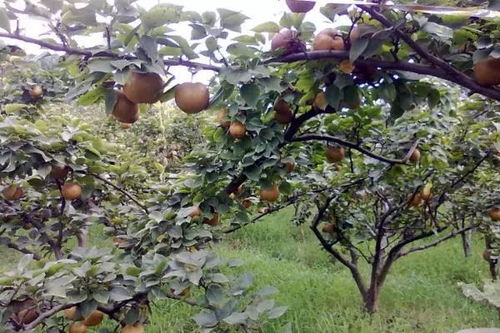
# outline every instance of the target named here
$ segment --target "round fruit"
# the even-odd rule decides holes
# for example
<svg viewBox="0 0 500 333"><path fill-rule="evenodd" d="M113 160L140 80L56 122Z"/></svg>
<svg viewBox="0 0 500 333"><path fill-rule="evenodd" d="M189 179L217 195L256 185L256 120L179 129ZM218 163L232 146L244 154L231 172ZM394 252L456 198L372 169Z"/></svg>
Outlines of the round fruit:
<svg viewBox="0 0 500 333"><path fill-rule="evenodd" d="M273 184L271 187L267 188L261 188L260 192L260 196L261 200L270 202L274 202L278 200L280 195L279 189L277 185Z"/></svg>
<svg viewBox="0 0 500 333"><path fill-rule="evenodd" d="M276 34L275 34L271 41L271 51L283 50L285 54L286 53L292 53L300 51L304 46L302 42L298 38L298 33L287 28L283 28Z"/></svg>
<svg viewBox="0 0 500 333"><path fill-rule="evenodd" d="M175 88L175 100L176 104L180 109L186 113L190 114L194 114L200 112L208 107L209 103L209 90L204 84L200 83L195 83L187 82L179 85Z"/></svg>
<svg viewBox="0 0 500 333"><path fill-rule="evenodd" d="M52 165L50 174L48 175L54 179L59 180L64 180L67 176L69 172L69 167L66 166L62 164L54 164L56 165Z"/></svg>
<svg viewBox="0 0 500 333"><path fill-rule="evenodd" d="M103 321L104 317L104 313L98 310L96 310L92 312L83 322L84 325L89 327L90 326L96 326L100 324Z"/></svg>
<svg viewBox="0 0 500 333"><path fill-rule="evenodd" d="M432 184L431 183L427 183L424 187L421 193L420 192L420 197L425 201L429 200L432 196L431 190L432 186Z"/></svg>
<svg viewBox="0 0 500 333"><path fill-rule="evenodd" d="M311 1L289 0L286 0L286 3L290 10L295 13L304 13L308 12L313 9L314 5L315 7L315 2Z"/></svg>
<svg viewBox="0 0 500 333"><path fill-rule="evenodd" d="M218 111L216 115L216 122L219 123L220 126L225 127L229 127L231 124L232 123L228 120L224 120L228 117L228 110L226 109L222 109Z"/></svg>
<svg viewBox="0 0 500 333"><path fill-rule="evenodd" d="M294 161L288 161L290 162L285 162L285 170L289 173L293 172L295 170L296 164Z"/></svg>
<svg viewBox="0 0 500 333"><path fill-rule="evenodd" d="M275 117L275 121L280 124L287 124L291 122L293 120L294 116L288 103L281 99L277 101L274 107L275 113L276 111Z"/></svg>
<svg viewBox="0 0 500 333"><path fill-rule="evenodd" d="M189 214L189 217L193 218L195 217L199 217L202 213L201 208L200 210L199 206L192 206L191 210Z"/></svg>
<svg viewBox="0 0 500 333"><path fill-rule="evenodd" d="M323 30L314 38L313 43L313 50L323 50L327 51L332 50L345 50L344 43L342 38L337 30L332 28L328 28Z"/></svg>
<svg viewBox="0 0 500 333"><path fill-rule="evenodd" d="M75 183L67 183L62 186L61 191L62 196L67 200L74 200L80 197L82 193L82 189L80 185Z"/></svg>
<svg viewBox="0 0 500 333"><path fill-rule="evenodd" d="M248 199L246 199L241 202L241 203L243 207L247 209L251 207L252 205L252 201Z"/></svg>
<svg viewBox="0 0 500 333"><path fill-rule="evenodd" d="M126 83L123 88L123 92L130 101L134 103L149 103L149 104L157 102L161 97L163 90L163 81L161 77L156 73L148 73L136 72L130 71L128 77L128 79Z"/></svg>
<svg viewBox="0 0 500 333"><path fill-rule="evenodd" d="M117 91L117 100L113 110L112 115L119 121L123 123L135 123L139 118L139 109L137 104L130 101L121 91Z"/></svg>
<svg viewBox="0 0 500 333"><path fill-rule="evenodd" d="M421 195L419 194L415 194L414 196L410 198L410 205L413 207L418 207L422 202L423 201Z"/></svg>
<svg viewBox="0 0 500 333"><path fill-rule="evenodd" d="M500 84L500 58L487 57L487 58L482 59L475 64L473 68L474 77L477 82L482 85L496 85Z"/></svg>
<svg viewBox="0 0 500 333"><path fill-rule="evenodd" d="M39 317L39 314L37 310L35 309L26 309L18 312L17 315L19 319L20 322L26 325L31 323Z"/></svg>
<svg viewBox="0 0 500 333"><path fill-rule="evenodd" d="M208 219L209 218L205 218L203 221L204 224L209 224L207 225L215 226L219 224L219 215L216 211L214 214L213 212L212 218Z"/></svg>
<svg viewBox="0 0 500 333"><path fill-rule="evenodd" d="M64 314L67 319L69 320L73 320L77 319L75 318L77 310L77 307L75 306L72 307L64 310Z"/></svg>
<svg viewBox="0 0 500 333"><path fill-rule="evenodd" d="M491 209L488 213L490 217L493 221L500 221L500 208L496 207L496 208Z"/></svg>
<svg viewBox="0 0 500 333"><path fill-rule="evenodd" d="M137 323L133 325L127 325L122 328L121 333L144 333L144 327L142 324L138 323Z"/></svg>
<svg viewBox="0 0 500 333"><path fill-rule="evenodd" d="M235 138L240 139L244 137L246 133L246 126L240 122L232 122L229 128L230 135L234 137Z"/></svg>
<svg viewBox="0 0 500 333"><path fill-rule="evenodd" d="M130 129L132 125L131 123L126 123L122 122L120 125L122 129Z"/></svg>
<svg viewBox="0 0 500 333"><path fill-rule="evenodd" d="M326 96L324 92L319 92L315 97L313 103L313 108L319 110L326 110L329 104L326 98Z"/></svg>
<svg viewBox="0 0 500 333"><path fill-rule="evenodd" d="M69 327L69 333L85 333L87 330L87 326L86 326L81 322L73 322Z"/></svg>
<svg viewBox="0 0 500 333"><path fill-rule="evenodd" d="M24 190L20 187L16 185L10 185L2 190L2 194L5 200L10 201L15 201L21 199L24 195L25 194Z"/></svg>
<svg viewBox="0 0 500 333"><path fill-rule="evenodd" d="M420 160L421 154L419 150L417 149L415 149L412 153L409 159L412 162L416 162Z"/></svg>
<svg viewBox="0 0 500 333"><path fill-rule="evenodd" d="M335 147L330 146L326 148L325 153L326 158L329 163L335 163L339 162L343 160L345 156L345 152L344 148L339 146L335 146Z"/></svg>
<svg viewBox="0 0 500 333"><path fill-rule="evenodd" d="M325 223L322 228L322 232L327 233L333 233L335 230L335 225L331 223Z"/></svg>
<svg viewBox="0 0 500 333"><path fill-rule="evenodd" d="M39 98L43 95L43 90L41 86L37 85L33 87L29 90L29 93L30 97L34 99Z"/></svg>

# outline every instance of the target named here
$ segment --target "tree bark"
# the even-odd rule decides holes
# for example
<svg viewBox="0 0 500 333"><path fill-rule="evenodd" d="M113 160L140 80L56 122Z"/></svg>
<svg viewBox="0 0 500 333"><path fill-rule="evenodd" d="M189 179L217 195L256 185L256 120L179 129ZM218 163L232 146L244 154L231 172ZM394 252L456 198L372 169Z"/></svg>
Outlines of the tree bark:
<svg viewBox="0 0 500 333"><path fill-rule="evenodd" d="M461 233L462 245L465 257L470 257L472 254L472 250L471 246L472 240L472 231L471 230Z"/></svg>

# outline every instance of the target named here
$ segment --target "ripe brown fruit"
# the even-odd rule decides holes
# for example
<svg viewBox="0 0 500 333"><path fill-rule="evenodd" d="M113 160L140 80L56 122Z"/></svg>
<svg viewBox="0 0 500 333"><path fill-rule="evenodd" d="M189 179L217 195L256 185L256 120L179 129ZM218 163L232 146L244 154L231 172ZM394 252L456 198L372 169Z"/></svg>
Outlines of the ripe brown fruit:
<svg viewBox="0 0 500 333"><path fill-rule="evenodd" d="M32 87L28 92L31 98L36 99L42 97L43 93L43 90L41 86L37 85L36 85Z"/></svg>
<svg viewBox="0 0 500 333"><path fill-rule="evenodd" d="M225 120L228 115L228 110L226 109L222 109L218 111L216 115L216 121L220 126L224 127L228 127L232 124L231 123L229 120Z"/></svg>
<svg viewBox="0 0 500 333"><path fill-rule="evenodd" d="M246 133L246 126L240 122L236 121L238 122L232 122L229 128L229 134L235 138L240 139L244 137Z"/></svg>
<svg viewBox="0 0 500 333"><path fill-rule="evenodd" d="M245 199L244 201L243 199L241 203L243 207L247 209L251 207L252 205L252 201L248 199Z"/></svg>
<svg viewBox="0 0 500 333"><path fill-rule="evenodd" d="M202 212L200 208L198 207L200 206L192 206L191 210L189 214L189 217L193 218L198 217L202 214Z"/></svg>
<svg viewBox="0 0 500 333"><path fill-rule="evenodd" d="M260 196L261 200L269 202L274 202L278 200L280 195L279 189L277 185L273 184L271 187L267 188L263 187L260 191Z"/></svg>
<svg viewBox="0 0 500 333"><path fill-rule="evenodd" d="M291 122L293 120L294 116L292 112L289 104L285 101L281 99L279 100L278 100L274 106L274 109L276 113L275 116L275 121L280 124L287 124Z"/></svg>
<svg viewBox="0 0 500 333"><path fill-rule="evenodd" d="M130 101L121 91L117 91L117 100L112 112L112 115L119 121L123 123L135 123L139 118L139 109L137 104Z"/></svg>
<svg viewBox="0 0 500 333"><path fill-rule="evenodd" d="M500 208L496 207L497 208L492 208L488 213L490 217L493 221L500 221Z"/></svg>
<svg viewBox="0 0 500 333"><path fill-rule="evenodd" d="M212 218L205 218L203 221L204 224L207 224L211 226L217 226L219 223L220 217L219 219L219 214L216 212L214 212L212 216Z"/></svg>
<svg viewBox="0 0 500 333"><path fill-rule="evenodd" d="M431 183L427 183L424 187L421 193L420 192L420 197L425 201L429 200L432 196L431 190L432 186L432 184Z"/></svg>
<svg viewBox="0 0 500 333"><path fill-rule="evenodd" d="M120 125L122 129L130 129L132 125L131 123L126 123L122 122Z"/></svg>
<svg viewBox="0 0 500 333"><path fill-rule="evenodd" d="M78 319L74 316L76 316L77 308L78 307L74 306L70 308L64 310L64 314L67 319L69 320L73 320Z"/></svg>
<svg viewBox="0 0 500 333"><path fill-rule="evenodd" d="M175 101L177 106L183 111L188 114L193 114L198 113L207 108L209 104L209 90L204 84L200 83L195 83L188 82L178 85L175 89Z"/></svg>
<svg viewBox="0 0 500 333"><path fill-rule="evenodd" d="M324 92L319 92L315 97L313 103L313 108L319 110L326 110L329 104L326 98L326 96Z"/></svg>
<svg viewBox="0 0 500 333"><path fill-rule="evenodd" d="M271 51L276 51L281 50L285 53L293 53L305 49L304 44L300 41L298 37L298 33L287 28L282 28L278 33L274 35L271 41Z"/></svg>
<svg viewBox="0 0 500 333"><path fill-rule="evenodd" d="M24 196L25 192L24 191L20 186L14 185L10 185L2 190L2 195L6 201L16 201L20 199Z"/></svg>
<svg viewBox="0 0 500 333"><path fill-rule="evenodd" d="M289 161L284 163L285 169L288 173L290 173L294 171L296 166L296 163L293 161Z"/></svg>
<svg viewBox="0 0 500 333"><path fill-rule="evenodd" d="M67 183L62 186L61 191L62 196L67 200L74 200L80 197L82 193L82 189L80 185L75 183Z"/></svg>
<svg viewBox="0 0 500 333"><path fill-rule="evenodd" d="M315 7L315 2L311 1L289 0L286 0L286 3L290 10L295 13L304 13L308 12L313 9L314 5Z"/></svg>
<svg viewBox="0 0 500 333"><path fill-rule="evenodd" d="M69 333L85 333L87 330L87 326L86 326L81 322L73 322L69 327Z"/></svg>
<svg viewBox="0 0 500 333"><path fill-rule="evenodd" d="M419 149L415 149L412 153L409 159L412 162L416 162L420 160L421 154L421 153Z"/></svg>
<svg viewBox="0 0 500 333"><path fill-rule="evenodd" d="M331 223L325 223L322 228L322 232L327 233L333 233L335 230L335 225Z"/></svg>
<svg viewBox="0 0 500 333"><path fill-rule="evenodd" d="M344 42L342 38L337 30L332 28L327 28L318 33L315 37L313 41L313 50L322 50L327 51L332 50L336 50L340 51L345 50Z"/></svg>
<svg viewBox="0 0 500 333"><path fill-rule="evenodd" d="M130 101L134 103L146 103L151 104L157 102L161 97L163 90L163 81L161 77L156 73L129 72L128 79L126 83L123 88L123 92Z"/></svg>
<svg viewBox="0 0 500 333"><path fill-rule="evenodd" d="M416 194L412 197L410 197L410 205L413 207L418 207L422 202L423 201L421 196L418 192L418 194Z"/></svg>
<svg viewBox="0 0 500 333"><path fill-rule="evenodd" d="M127 325L122 328L121 333L145 333L143 324L137 323L133 325Z"/></svg>
<svg viewBox="0 0 500 333"><path fill-rule="evenodd" d="M103 321L104 317L104 313L98 310L94 310L83 322L83 324L88 327L92 326L96 326L100 324Z"/></svg>
<svg viewBox="0 0 500 333"><path fill-rule="evenodd" d="M67 176L69 172L69 167L65 166L67 165L59 164L54 164L56 165L52 165L50 174L48 175L54 179L59 180L64 180Z"/></svg>
<svg viewBox="0 0 500 333"><path fill-rule="evenodd" d="M325 153L326 158L329 163L335 163L339 162L343 160L345 156L345 151L343 147L337 146L330 146L326 148Z"/></svg>
<svg viewBox="0 0 500 333"><path fill-rule="evenodd" d="M475 64L473 68L474 77L477 82L482 85L500 85L500 58L487 57L487 58L482 59Z"/></svg>
<svg viewBox="0 0 500 333"><path fill-rule="evenodd" d="M35 320L39 317L39 314L37 310L32 308L30 309L26 309L22 310L17 313L17 316L20 322L26 325L29 324Z"/></svg>

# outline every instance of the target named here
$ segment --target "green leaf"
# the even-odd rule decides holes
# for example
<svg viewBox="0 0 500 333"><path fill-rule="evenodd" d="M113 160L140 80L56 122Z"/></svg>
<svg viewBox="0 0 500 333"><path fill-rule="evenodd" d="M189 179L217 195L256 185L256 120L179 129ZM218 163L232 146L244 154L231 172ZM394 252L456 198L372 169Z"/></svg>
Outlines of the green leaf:
<svg viewBox="0 0 500 333"><path fill-rule="evenodd" d="M369 44L370 40L371 39L365 38L357 38L359 39L355 39L351 46L350 52L349 54L350 62L353 63L360 57L367 48Z"/></svg>
<svg viewBox="0 0 500 333"><path fill-rule="evenodd" d="M245 22L244 21L248 19L249 17L238 12L226 9L221 8L217 9L217 10L221 18L221 25L222 27L236 32L240 32L241 30L241 24Z"/></svg>
<svg viewBox="0 0 500 333"><path fill-rule="evenodd" d="M11 31L10 27L10 23L9 18L5 9L4 8L0 8L0 29L1 27L4 31L5 30L10 33Z"/></svg>
<svg viewBox="0 0 500 333"><path fill-rule="evenodd" d="M284 306L280 306L282 307L276 307L271 310L267 313L268 317L268 318L273 319L277 318L281 316L286 312L288 307Z"/></svg>
<svg viewBox="0 0 500 333"><path fill-rule="evenodd" d="M265 22L267 23L263 23L253 28L252 31L259 32L279 33L280 28L278 24L274 22Z"/></svg>
<svg viewBox="0 0 500 333"><path fill-rule="evenodd" d="M423 24L422 30L427 32L434 36L437 39L445 42L453 38L453 29L443 25L440 25L434 22L427 22L424 26Z"/></svg>
<svg viewBox="0 0 500 333"><path fill-rule="evenodd" d="M261 92L260 88L257 84L253 83L249 83L251 84L245 84L241 87L240 91L242 97L248 105L252 106L256 105L259 99Z"/></svg>
<svg viewBox="0 0 500 333"><path fill-rule="evenodd" d="M197 24L191 24L192 29L191 36L191 40L197 40L205 38L207 35L206 29L201 25Z"/></svg>
<svg viewBox="0 0 500 333"><path fill-rule="evenodd" d="M178 23L182 13L182 6L175 5L169 4L160 4L153 7L148 11L142 14L140 18L143 24L146 29L153 29L164 25L168 23Z"/></svg>

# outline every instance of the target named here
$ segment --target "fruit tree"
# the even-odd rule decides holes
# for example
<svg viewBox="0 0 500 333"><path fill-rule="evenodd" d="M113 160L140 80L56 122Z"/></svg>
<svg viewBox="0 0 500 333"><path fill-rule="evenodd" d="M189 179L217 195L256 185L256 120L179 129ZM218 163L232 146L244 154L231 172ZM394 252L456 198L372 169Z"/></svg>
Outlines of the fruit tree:
<svg viewBox="0 0 500 333"><path fill-rule="evenodd" d="M172 298L206 309L193 319L205 330L231 325L244 331L258 329L258 320L277 317L285 311L266 298L271 288L245 298L251 280L248 275L232 280L221 273L224 262L208 250L211 240L224 233L235 231L275 211L294 205L296 223L308 223L326 252L350 270L368 312L377 311L380 291L395 261L414 252L421 251L473 229L495 231L500 199L498 184L500 100L499 15L497 1L484 2L483 9L430 9L424 6L386 5L382 2L319 6L313 1L287 0L280 22L264 22L242 33L247 16L240 12L224 8L199 13L165 2L144 10L134 0L17 2L7 0L0 10L0 37L34 44L62 54L57 65L75 82L64 98L84 104L99 104L125 128L139 126L152 104L172 101L187 115L215 114L217 123L205 130L205 142L183 159L182 173L174 180L161 179L151 190L137 182L128 190L112 182L120 179L117 155L110 154L109 144L85 130L85 124L65 120L64 129L42 119L2 116L1 171L4 200L0 208L6 210L2 244L27 254L14 272L4 277L1 290L2 320L19 332L42 324L53 331L69 323L71 332L83 332L104 314L122 324L122 332L142 331L151 299ZM120 251L68 245L88 224L104 224ZM16 28L15 21L35 16L47 23L49 39L33 38ZM210 82L177 82L172 67L214 72ZM307 19L310 12L320 12L329 23L321 29ZM99 46L87 47L80 43L82 35L99 39ZM43 100L45 91L33 85L28 92L29 97ZM118 214L124 221L119 227L108 223L107 214ZM358 266L361 259L369 265L370 276L364 276ZM198 288L201 297L191 298L186 290ZM71 309L65 319L54 314ZM180 32L191 31L188 39Z"/></svg>

